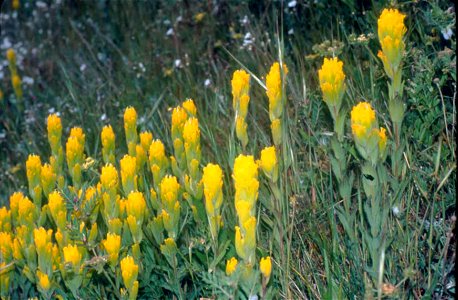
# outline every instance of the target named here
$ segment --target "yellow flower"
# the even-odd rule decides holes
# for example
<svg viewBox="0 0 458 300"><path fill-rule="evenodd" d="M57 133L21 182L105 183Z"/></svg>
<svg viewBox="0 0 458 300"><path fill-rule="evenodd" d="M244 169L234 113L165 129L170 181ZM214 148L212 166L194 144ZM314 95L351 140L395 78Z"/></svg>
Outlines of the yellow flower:
<svg viewBox="0 0 458 300"><path fill-rule="evenodd" d="M119 235L112 233L108 233L106 239L102 241L102 244L105 249L109 255L109 261L112 266L116 266L118 260L119 252L121 245L121 238Z"/></svg>
<svg viewBox="0 0 458 300"><path fill-rule="evenodd" d="M204 12L199 13L194 15L194 19L196 22L197 23L201 22L205 16L207 14Z"/></svg>
<svg viewBox="0 0 458 300"><path fill-rule="evenodd" d="M60 139L62 131L62 126L60 117L56 114L50 114L47 119L47 127L48 137L58 137L59 142L60 140ZM54 144L51 142L50 140L50 144ZM54 139L53 142L55 141Z"/></svg>
<svg viewBox="0 0 458 300"><path fill-rule="evenodd" d="M138 137L137 132L137 115L136 111L133 107L129 107L125 109L124 118L124 126L126 138L126 143L128 148L128 152L130 156L135 156L135 148L137 144Z"/></svg>
<svg viewBox="0 0 458 300"><path fill-rule="evenodd" d="M182 128L188 117L188 115L186 111L183 107L179 106L178 106L173 109L172 114L172 138L175 139L181 136Z"/></svg>
<svg viewBox="0 0 458 300"><path fill-rule="evenodd" d="M190 117L185 123L183 127L183 136L185 143L189 144L193 144L199 142L200 137L200 133L199 124L197 118L193 117Z"/></svg>
<svg viewBox="0 0 458 300"><path fill-rule="evenodd" d="M265 278L269 278L271 274L272 265L270 256L268 256L264 258L261 258L260 263L260 270L262 274Z"/></svg>
<svg viewBox="0 0 458 300"><path fill-rule="evenodd" d="M234 110L237 110L238 101L240 101L240 98L244 95L248 95L249 92L250 76L246 71L242 70L236 70L233 74L233 76L231 82L232 88L233 102L233 106Z"/></svg>
<svg viewBox="0 0 458 300"><path fill-rule="evenodd" d="M255 162L253 156L248 156L241 154L235 159L233 172L232 177L234 181L235 191L235 203L242 200L249 202L253 208L258 196L259 183L258 178L258 166Z"/></svg>
<svg viewBox="0 0 458 300"><path fill-rule="evenodd" d="M23 192L14 192L10 197L9 199L11 214L12 221L15 226L19 220L18 217L18 212L20 200L21 202L24 197L25 196L21 193Z"/></svg>
<svg viewBox="0 0 458 300"><path fill-rule="evenodd" d="M279 119L274 119L271 123L271 127L272 137L275 145L277 146L281 144L282 140L282 129L281 120Z"/></svg>
<svg viewBox="0 0 458 300"><path fill-rule="evenodd" d="M116 189L118 185L118 174L116 169L113 165L109 164L105 166L103 166L101 171L100 180L103 189L107 190Z"/></svg>
<svg viewBox="0 0 458 300"><path fill-rule="evenodd" d="M329 107L333 118L336 119L339 110L341 105L342 98L344 94L345 90L345 86L344 82L345 78L345 75L343 71L343 62L334 57L330 59L324 57L324 61L322 67L319 71L319 77L320 85L323 95L323 99Z"/></svg>
<svg viewBox="0 0 458 300"><path fill-rule="evenodd" d="M145 131L143 132L141 132L139 136L140 138L140 143L143 148L143 149L145 152L146 153L149 149L153 139L153 136L151 132Z"/></svg>
<svg viewBox="0 0 458 300"><path fill-rule="evenodd" d="M216 203L221 205L222 199L222 193L223 179L222 181L223 175L222 170L219 165L210 163L205 167L203 169L203 175L202 180L204 187L204 191L206 202ZM217 212L220 207L214 207Z"/></svg>
<svg viewBox="0 0 458 300"><path fill-rule="evenodd" d="M243 224L244 222L250 218L253 205L250 202L242 200L239 200L235 205L237 216L238 216L239 224Z"/></svg>
<svg viewBox="0 0 458 300"><path fill-rule="evenodd" d="M82 258L82 254L79 248L75 245L69 245L63 248L64 262L67 263L71 263L75 269L76 271L80 266L80 265Z"/></svg>
<svg viewBox="0 0 458 300"><path fill-rule="evenodd" d="M178 194L180 190L180 185L177 180L178 179L174 176L166 175L162 180L160 184L160 194L163 205L164 203L170 212L170 208L174 205L177 200L178 202Z"/></svg>
<svg viewBox="0 0 458 300"><path fill-rule="evenodd" d="M19 199L18 206L18 214L17 223L31 226L35 221L37 214L37 209L35 205L26 197L22 197L24 198Z"/></svg>
<svg viewBox="0 0 458 300"><path fill-rule="evenodd" d="M13 257L13 240L11 234L7 232L1 232L0 230L0 242L1 240L0 247L0 257L2 261L9 262Z"/></svg>
<svg viewBox="0 0 458 300"><path fill-rule="evenodd" d="M375 112L372 108L370 104L366 102L361 102L354 106L351 112L351 125L353 133L357 138L363 138L367 136L371 131L376 123Z"/></svg>
<svg viewBox="0 0 458 300"><path fill-rule="evenodd" d="M34 229L33 234L34 232L34 241L36 249L38 253L45 253L47 249L47 245L51 243L52 235L52 229L47 230L42 227L41 227L37 229Z"/></svg>
<svg viewBox="0 0 458 300"><path fill-rule="evenodd" d="M27 177L29 185L29 192L33 199L36 204L41 206L41 169L42 167L40 157L36 155L30 154L26 162L26 169Z"/></svg>
<svg viewBox="0 0 458 300"><path fill-rule="evenodd" d="M9 48L6 53L7 61L8 59L9 63L15 63L16 61L16 55L14 49L10 48Z"/></svg>
<svg viewBox="0 0 458 300"><path fill-rule="evenodd" d="M9 210L5 207L1 207L0 210L0 231L10 232L12 228L11 217L11 211Z"/></svg>
<svg viewBox="0 0 458 300"><path fill-rule="evenodd" d="M134 261L133 257L129 256L126 256L126 257L122 259L120 263L121 267L122 279L123 277L124 284L129 291L133 288L134 283L137 279L138 273L138 266Z"/></svg>
<svg viewBox="0 0 458 300"><path fill-rule="evenodd" d="M382 154L386 148L387 141L386 130L385 128L381 127L380 128L377 132L378 134L379 140L378 144L380 153Z"/></svg>
<svg viewBox="0 0 458 300"><path fill-rule="evenodd" d="M131 192L128 196L126 205L126 209L127 215L131 215L135 217L137 221L141 224L143 223L143 219L145 214L146 207L146 203L142 192Z"/></svg>
<svg viewBox="0 0 458 300"><path fill-rule="evenodd" d="M13 0L12 3L12 7L14 10L18 10L20 7L20 0Z"/></svg>
<svg viewBox="0 0 458 300"><path fill-rule="evenodd" d="M276 153L276 150L274 146L270 146L272 147L267 147L265 148L261 151L260 166L268 178L269 178L274 182L276 182L278 177L278 165Z"/></svg>
<svg viewBox="0 0 458 300"><path fill-rule="evenodd" d="M18 98L22 98L22 91L21 86L22 82L20 76L16 74L14 74L11 79L13 88L15 93Z"/></svg>
<svg viewBox="0 0 458 300"><path fill-rule="evenodd" d="M269 100L269 112L270 120L272 121L281 117L283 109L282 103L282 97L283 93L282 88L282 81L280 69L280 64L276 61L271 67L269 72L266 78L267 95ZM288 70L285 64L283 64L283 75L286 76Z"/></svg>
<svg viewBox="0 0 458 300"><path fill-rule="evenodd" d="M230 258L232 259L227 260L226 265L226 275L228 276L232 275L235 271L237 267L238 262L236 258L234 257Z"/></svg>
<svg viewBox="0 0 458 300"><path fill-rule="evenodd" d="M115 162L115 135L111 125L106 125L108 126L104 126L101 132L102 152L103 159L105 163L109 163L114 164Z"/></svg>
<svg viewBox="0 0 458 300"><path fill-rule="evenodd" d="M393 79L398 70L405 47L403 39L406 32L406 28L404 24L405 15L401 13L396 9L384 9L378 20L378 35L382 50L378 54L384 64L385 70L389 77Z"/></svg>
<svg viewBox="0 0 458 300"><path fill-rule="evenodd" d="M57 225L57 227L63 230L65 228L66 220L66 216L67 212L65 202L63 198L59 192L55 191L48 195L48 206L50 210L52 218L54 219L54 221Z"/></svg>
<svg viewBox="0 0 458 300"><path fill-rule="evenodd" d="M237 117L236 120L236 135L237 137L240 141L243 147L247 147L246 146L248 142L247 129L247 125L243 117Z"/></svg>
<svg viewBox="0 0 458 300"><path fill-rule="evenodd" d="M136 162L136 158L126 154L121 160L120 162L121 170L121 177L123 189L124 190L125 194L129 194L131 192L136 190L137 188Z"/></svg>
<svg viewBox="0 0 458 300"><path fill-rule="evenodd" d="M195 117L197 113L197 109L193 100L192 99L188 99L182 103L182 106L185 110L190 116L194 116Z"/></svg>
<svg viewBox="0 0 458 300"><path fill-rule="evenodd" d="M47 195L54 189L56 182L56 175L53 170L52 166L49 164L44 164L41 169L41 183L44 194Z"/></svg>
<svg viewBox="0 0 458 300"><path fill-rule="evenodd" d="M50 280L47 274L43 273L39 270L37 270L38 284L39 288L41 288L45 292L49 290L51 286Z"/></svg>
<svg viewBox="0 0 458 300"><path fill-rule="evenodd" d="M70 137L72 137L76 138L79 144L84 148L85 140L85 135L82 129L83 128L77 127L72 127L70 133Z"/></svg>

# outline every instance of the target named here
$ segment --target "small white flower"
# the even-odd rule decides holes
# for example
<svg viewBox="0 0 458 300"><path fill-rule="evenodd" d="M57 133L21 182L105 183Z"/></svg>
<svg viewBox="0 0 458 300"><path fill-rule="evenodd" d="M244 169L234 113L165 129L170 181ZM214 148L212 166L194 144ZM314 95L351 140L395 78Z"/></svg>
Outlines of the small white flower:
<svg viewBox="0 0 458 300"><path fill-rule="evenodd" d="M288 35L290 35L294 34L294 29L292 28L288 31Z"/></svg>
<svg viewBox="0 0 458 300"><path fill-rule="evenodd" d="M175 67L177 68L181 67L181 59L176 59L174 62Z"/></svg>
<svg viewBox="0 0 458 300"><path fill-rule="evenodd" d="M182 21L183 19L181 15L176 18L176 23L178 23Z"/></svg>
<svg viewBox="0 0 458 300"><path fill-rule="evenodd" d="M453 33L453 32L450 27L447 28L442 30L441 33L442 33L445 40L449 40L452 37Z"/></svg>
<svg viewBox="0 0 458 300"><path fill-rule="evenodd" d="M204 82L204 86L207 87L211 85L211 81L208 77Z"/></svg>
<svg viewBox="0 0 458 300"><path fill-rule="evenodd" d="M170 36L174 34L174 32L173 28L169 28L166 33L166 36Z"/></svg>
<svg viewBox="0 0 458 300"><path fill-rule="evenodd" d="M393 214L396 216L398 216L400 212L399 208L397 206L393 206L392 209Z"/></svg>
<svg viewBox="0 0 458 300"><path fill-rule="evenodd" d="M297 2L298 1L292 0L294 1L290 1L288 4L289 9L290 8L294 8L296 6Z"/></svg>
<svg viewBox="0 0 458 300"><path fill-rule="evenodd" d="M247 15L245 15L241 21L242 24L245 25L249 23L249 20Z"/></svg>
<svg viewBox="0 0 458 300"><path fill-rule="evenodd" d="M12 44L8 38L9 37L5 37L3 40L1 45L0 46L1 49L8 49L12 47Z"/></svg>
<svg viewBox="0 0 458 300"><path fill-rule="evenodd" d="M100 119L101 121L105 121L107 117L105 113L101 115Z"/></svg>
<svg viewBox="0 0 458 300"><path fill-rule="evenodd" d="M140 69L143 73L146 72L146 69L143 63L141 62L140 61L139 66Z"/></svg>
<svg viewBox="0 0 458 300"><path fill-rule="evenodd" d="M44 9L48 8L47 7L47 4L45 2L41 1L37 1L36 4L37 8Z"/></svg>
<svg viewBox="0 0 458 300"><path fill-rule="evenodd" d="M79 67L80 71L80 72L84 72L85 71L87 67L86 64L84 64L80 65L80 69Z"/></svg>
<svg viewBox="0 0 458 300"><path fill-rule="evenodd" d="M55 108L53 107L52 107L48 109L48 114L53 114L55 112Z"/></svg>
<svg viewBox="0 0 458 300"><path fill-rule="evenodd" d="M34 81L34 79L33 78L28 76L24 76L22 79L22 82L25 84L29 85L33 85Z"/></svg>

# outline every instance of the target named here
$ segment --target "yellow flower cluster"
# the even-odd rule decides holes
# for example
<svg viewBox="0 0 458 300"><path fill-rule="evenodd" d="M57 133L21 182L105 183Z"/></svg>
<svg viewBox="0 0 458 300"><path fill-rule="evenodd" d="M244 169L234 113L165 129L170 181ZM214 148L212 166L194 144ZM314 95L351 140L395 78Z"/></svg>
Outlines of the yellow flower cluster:
<svg viewBox="0 0 458 300"><path fill-rule="evenodd" d="M280 145L282 141L282 136L281 134L282 130L281 119L283 111L284 101L284 93L283 89L284 81L288 72L287 65L283 64L281 73L280 64L276 61L271 67L269 72L266 77L266 82L267 94L269 102L269 115L271 122L272 137L276 146Z"/></svg>
<svg viewBox="0 0 458 300"><path fill-rule="evenodd" d="M137 294L138 292L139 284L137 280L138 273L139 269L138 265L135 263L134 258L130 256L126 256L126 257L122 259L120 263L121 269L121 273L123 281L129 295L129 299L136 299Z"/></svg>
<svg viewBox="0 0 458 300"><path fill-rule="evenodd" d="M106 239L102 241L102 245L109 255L108 260L110 264L113 268L117 265L118 261L119 253L121 245L121 237L118 235L114 233L108 233Z"/></svg>
<svg viewBox="0 0 458 300"><path fill-rule="evenodd" d="M129 228L131 232L134 242L138 244L142 241L142 227L145 216L146 208L146 202L142 193L140 192L131 192L128 196L126 204L127 222Z"/></svg>
<svg viewBox="0 0 458 300"><path fill-rule="evenodd" d="M210 231L213 239L217 241L221 222L222 222L221 212L220 212L223 201L223 195L222 191L223 183L223 173L221 167L218 165L209 163L203 170L203 175L202 180L204 188L205 202L205 207L210 227Z"/></svg>
<svg viewBox="0 0 458 300"><path fill-rule="evenodd" d="M125 111L124 116L124 126L126 139L126 143L128 148L128 152L130 156L135 157L135 151L138 139L137 128L137 114L135 108L131 107L127 107Z"/></svg>
<svg viewBox="0 0 458 300"><path fill-rule="evenodd" d="M382 50L378 52L378 57L382 60L386 73L393 81L398 73L399 68L405 48L404 36L406 32L406 28L404 24L405 15L401 13L396 9L384 9L378 20L378 35Z"/></svg>
<svg viewBox="0 0 458 300"><path fill-rule="evenodd" d="M233 103L233 108L235 112L236 135L239 140L244 148L245 148L248 142L247 129L247 125L245 120L248 111L248 107L250 99L249 93L250 83L250 75L243 70L236 70L233 75L231 83L232 87Z"/></svg>
<svg viewBox="0 0 458 300"><path fill-rule="evenodd" d="M136 157L131 156L127 154L120 160L122 186L125 194L127 195L132 192L137 190L137 166L136 161L137 161Z"/></svg>
<svg viewBox="0 0 458 300"><path fill-rule="evenodd" d="M41 206L42 189L41 184L41 172L42 166L40 157L36 155L29 155L26 164L26 170L29 187L29 192L35 204L39 207Z"/></svg>
<svg viewBox="0 0 458 300"><path fill-rule="evenodd" d="M48 141L51 148L52 153L50 159L50 163L57 178L59 188L62 188L64 180L63 175L63 162L64 158L63 153L63 148L61 143L62 131L62 125L60 117L56 114L50 114L47 119L47 131Z"/></svg>
<svg viewBox="0 0 458 300"><path fill-rule="evenodd" d="M246 264L254 265L256 242L256 222L255 211L258 194L259 185L258 176L258 166L252 156L246 156L241 154L235 159L233 172L232 176L234 181L235 191L235 205L239 226L235 226L235 243L238 256L242 258Z"/></svg>
<svg viewBox="0 0 458 300"><path fill-rule="evenodd" d="M386 131L384 128L378 128L375 112L369 103L365 102L361 102L354 106L351 112L351 126L357 148L361 155L367 160L375 164L377 160L384 157L387 142Z"/></svg>
<svg viewBox="0 0 458 300"><path fill-rule="evenodd" d="M329 108L334 121L336 121L342 102L343 97L345 92L345 75L343 71L343 62L334 57L330 59L325 58L321 69L318 71L321 90L323 94L323 99Z"/></svg>
<svg viewBox="0 0 458 300"><path fill-rule="evenodd" d="M154 182L156 189L158 185L164 176L169 164L168 160L166 156L165 147L163 143L159 140L155 140L150 144L149 151L149 162L151 171L153 175Z"/></svg>
<svg viewBox="0 0 458 300"><path fill-rule="evenodd" d="M178 229L181 207L179 200L181 187L177 180L176 176L166 175L162 180L160 184L160 189L161 205L162 209L161 214L163 225L168 234L168 236L175 239L178 234Z"/></svg>
<svg viewBox="0 0 458 300"><path fill-rule="evenodd" d="M263 149L260 156L259 165L263 171L266 176L275 183L278 179L278 164L276 150L274 146L270 146Z"/></svg>
<svg viewBox="0 0 458 300"><path fill-rule="evenodd" d="M111 125L106 125L108 126L104 126L101 132L102 152L102 156L105 163L108 164L108 163L113 164L115 163L115 135Z"/></svg>
<svg viewBox="0 0 458 300"><path fill-rule="evenodd" d="M75 127L71 129L69 137L66 144L66 154L67 164L72 180L75 191L78 191L81 185L82 176L81 171L82 165L84 161L84 157L85 135L80 127Z"/></svg>

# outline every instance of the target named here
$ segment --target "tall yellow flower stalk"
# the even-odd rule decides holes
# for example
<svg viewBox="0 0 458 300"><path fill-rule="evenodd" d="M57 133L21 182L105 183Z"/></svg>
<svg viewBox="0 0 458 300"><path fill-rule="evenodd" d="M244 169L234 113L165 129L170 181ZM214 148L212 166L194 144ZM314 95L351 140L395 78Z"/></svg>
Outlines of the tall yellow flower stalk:
<svg viewBox="0 0 458 300"><path fill-rule="evenodd" d="M387 140L385 128L378 128L375 112L369 103L365 102L361 102L354 106L351 112L351 126L356 146L359 152L365 160L370 161L374 166L380 159L384 158Z"/></svg>
<svg viewBox="0 0 458 300"><path fill-rule="evenodd" d="M263 171L267 178L269 178L273 183L277 182L278 178L278 162L277 157L276 150L274 146L270 146L272 147L267 147L262 150L260 156L259 165Z"/></svg>
<svg viewBox="0 0 458 300"><path fill-rule="evenodd" d="M158 186L162 179L165 175L167 171L169 163L166 155L165 148L164 144L160 140L156 139L157 140L152 141L149 148L149 164L151 172L153 175L154 186L157 191Z"/></svg>
<svg viewBox="0 0 458 300"><path fill-rule="evenodd" d="M106 252L109 254L108 261L110 265L113 269L115 268L118 262L120 247L121 249L121 236L113 233L108 233L106 239L101 242Z"/></svg>
<svg viewBox="0 0 458 300"><path fill-rule="evenodd" d="M233 172L232 176L234 181L235 191L235 205L239 226L235 226L235 243L238 256L243 259L246 264L252 266L255 264L256 234L256 203L258 195L259 184L258 177L258 166L252 156L246 156L241 154L235 159Z"/></svg>
<svg viewBox="0 0 458 300"><path fill-rule="evenodd" d="M249 93L250 83L250 75L243 70L236 70L233 75L231 83L232 87L233 103L233 108L235 112L235 121L236 135L239 140L244 148L245 148L248 142L246 118L249 103L250 99Z"/></svg>
<svg viewBox="0 0 458 300"><path fill-rule="evenodd" d="M142 193L140 192L131 192L128 196L126 204L127 222L129 228L131 232L134 243L138 244L141 242L143 235L142 226L145 218L146 212L146 202Z"/></svg>
<svg viewBox="0 0 458 300"><path fill-rule="evenodd" d="M131 192L137 190L137 169L136 158L127 154L121 159L120 163L121 169L121 176L122 186L125 194L127 195Z"/></svg>
<svg viewBox="0 0 458 300"><path fill-rule="evenodd" d="M104 126L101 132L102 152L103 161L107 164L115 164L115 135L111 125L106 125L108 126Z"/></svg>
<svg viewBox="0 0 458 300"><path fill-rule="evenodd" d="M283 69L281 73L279 62L275 62L271 67L269 72L266 77L266 85L267 89L266 93L268 97L269 103L269 115L271 122L272 137L276 146L280 145L282 141L282 126L281 119L283 112L283 107L285 104L283 100L284 96L284 81L288 72L288 69L284 63L282 67Z"/></svg>
<svg viewBox="0 0 458 300"><path fill-rule="evenodd" d="M183 170L186 158L184 147L183 136L183 127L185 123L188 118L188 114L185 109L181 106L177 106L172 110L171 125L171 135L173 143L174 153L174 158L177 163L177 167Z"/></svg>
<svg viewBox="0 0 458 300"><path fill-rule="evenodd" d="M84 161L84 155L85 135L80 127L75 127L71 129L70 134L66 144L66 151L67 165L72 179L74 190L76 193L81 186L82 174L81 168Z"/></svg>
<svg viewBox="0 0 458 300"><path fill-rule="evenodd" d="M175 176L166 175L162 180L160 186L161 210L162 208L161 214L164 228L167 232L169 237L176 239L178 232L181 207L179 200L181 193L181 187L177 180Z"/></svg>
<svg viewBox="0 0 458 300"><path fill-rule="evenodd" d="M40 178L43 193L47 196L50 193L54 190L56 186L57 178L51 165L49 164L44 164L41 169L41 180Z"/></svg>
<svg viewBox="0 0 458 300"><path fill-rule="evenodd" d="M55 223L58 229L62 231L66 231L67 214L67 210L64 198L61 195L58 191L55 191L50 194L49 195L48 201L48 205L51 216Z"/></svg>
<svg viewBox="0 0 458 300"><path fill-rule="evenodd" d="M205 207L209 224L211 235L214 242L216 243L218 239L218 235L219 231L222 221L221 212L220 212L223 199L222 187L223 185L223 173L221 167L218 165L209 163L203 170L203 175L202 180L204 188L205 202Z"/></svg>
<svg viewBox="0 0 458 300"><path fill-rule="evenodd" d="M127 290L129 300L136 299L138 291L139 286L139 282L137 280L139 266L135 262L133 257L127 256L121 260L120 264L121 268L121 273L124 284Z"/></svg>
<svg viewBox="0 0 458 300"><path fill-rule="evenodd" d="M42 227L38 228L39 229L34 229L33 234L34 232L34 241L38 258L38 269L42 272L46 274L51 279L53 270L52 269L53 259L52 257L54 244L52 242L52 233L53 233L52 229L47 230Z"/></svg>
<svg viewBox="0 0 458 300"><path fill-rule="evenodd" d="M100 179L103 213L102 215L108 227L109 232L114 233L120 234L121 229L122 225L120 219L120 204L118 192L119 180L118 173L115 167L111 164L107 164L106 166L102 167Z"/></svg>
<svg viewBox="0 0 458 300"><path fill-rule="evenodd" d="M404 117L405 107L402 101L402 92L403 88L402 79L402 68L401 64L405 49L404 37L407 29L404 24L405 15L401 13L396 9L384 9L378 20L378 35L381 46L382 49L378 52L378 57L382 60L385 72L391 80L391 84L388 84L389 94L388 108L394 127L394 131L396 138L396 144L399 145L400 139L400 128Z"/></svg>
<svg viewBox="0 0 458 300"><path fill-rule="evenodd" d="M41 207L42 190L41 183L41 171L42 167L40 157L37 155L29 155L26 164L26 170L29 187L29 192L34 202L37 207Z"/></svg>
<svg viewBox="0 0 458 300"><path fill-rule="evenodd" d="M62 131L62 125L60 117L56 114L50 114L47 119L47 131L48 141L51 148L51 152L50 163L57 177L57 181L59 188L63 188L64 183L63 170L63 162L64 158L63 153L63 148L61 143Z"/></svg>
<svg viewBox="0 0 458 300"><path fill-rule="evenodd" d="M126 143L128 148L128 152L130 156L135 157L136 155L136 146L138 141L137 124L137 113L134 107L129 107L125 109L124 118L124 126L126 139Z"/></svg>
<svg viewBox="0 0 458 300"><path fill-rule="evenodd" d="M336 132L339 140L341 141L343 137L344 118L345 117L339 114L346 87L345 84L345 75L343 71L343 62L338 59L336 57L329 59L325 57L321 69L318 71L320 87L323 95L323 101L327 104L334 122L335 133Z"/></svg>

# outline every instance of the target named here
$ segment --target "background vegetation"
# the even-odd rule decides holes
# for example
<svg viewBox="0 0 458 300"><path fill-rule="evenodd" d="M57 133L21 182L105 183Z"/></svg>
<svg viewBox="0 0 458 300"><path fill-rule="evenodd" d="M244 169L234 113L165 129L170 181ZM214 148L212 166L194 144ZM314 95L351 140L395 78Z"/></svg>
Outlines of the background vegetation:
<svg viewBox="0 0 458 300"><path fill-rule="evenodd" d="M388 1L207 1L22 1L19 10L12 10L10 1L2 1L0 20L0 50L15 49L24 93L22 104L15 99L5 56L0 57L0 86L3 96L0 106L0 205L7 204L8 196L18 190L27 190L24 162L30 152L49 158L50 151L46 136L46 116L53 112L60 112L65 130L77 125L84 128L86 135L86 155L95 158L101 167L99 132L104 125L111 123L117 136L122 136L122 114L127 105L135 106L139 115L139 130L148 129L170 148L170 109L189 97L195 99L201 126L204 163L217 160L225 167L226 182L230 181L230 169L234 156L229 147L231 134L227 124L232 124L230 79L234 70L245 67L263 81L280 48L289 70L287 84L288 114L295 157L293 177L294 193L291 197L292 217L291 275L288 279L291 298L362 298L365 284L365 256L347 238L336 214L338 198L330 164L330 137L333 130L331 117L321 98L317 72L325 56L338 56L344 63L348 89L344 101L347 110L361 100L371 102L376 109L380 124L389 127L389 117L386 106L386 77L381 63L376 55L379 47L376 31L378 18L382 9L394 5L406 15L406 33L407 54L404 59L405 101L407 109L402 132L407 146L403 154L405 182L389 214L393 226L389 229L391 237L386 258L386 288L397 288L389 297L410 298L453 298L455 291L454 263L456 251L455 229L456 167L456 59L455 8L450 1L398 1L394 4ZM248 152L257 153L270 141L266 95L261 86L252 79L251 102L247 119L250 139ZM188 297L200 295L206 289L194 286ZM268 244L262 237L263 227L259 230L261 248ZM234 216L231 205L225 204L227 216ZM153 281L144 293L153 292ZM118 154L128 151L122 145ZM225 201L232 199L228 190ZM260 217L266 218L261 208Z"/></svg>

